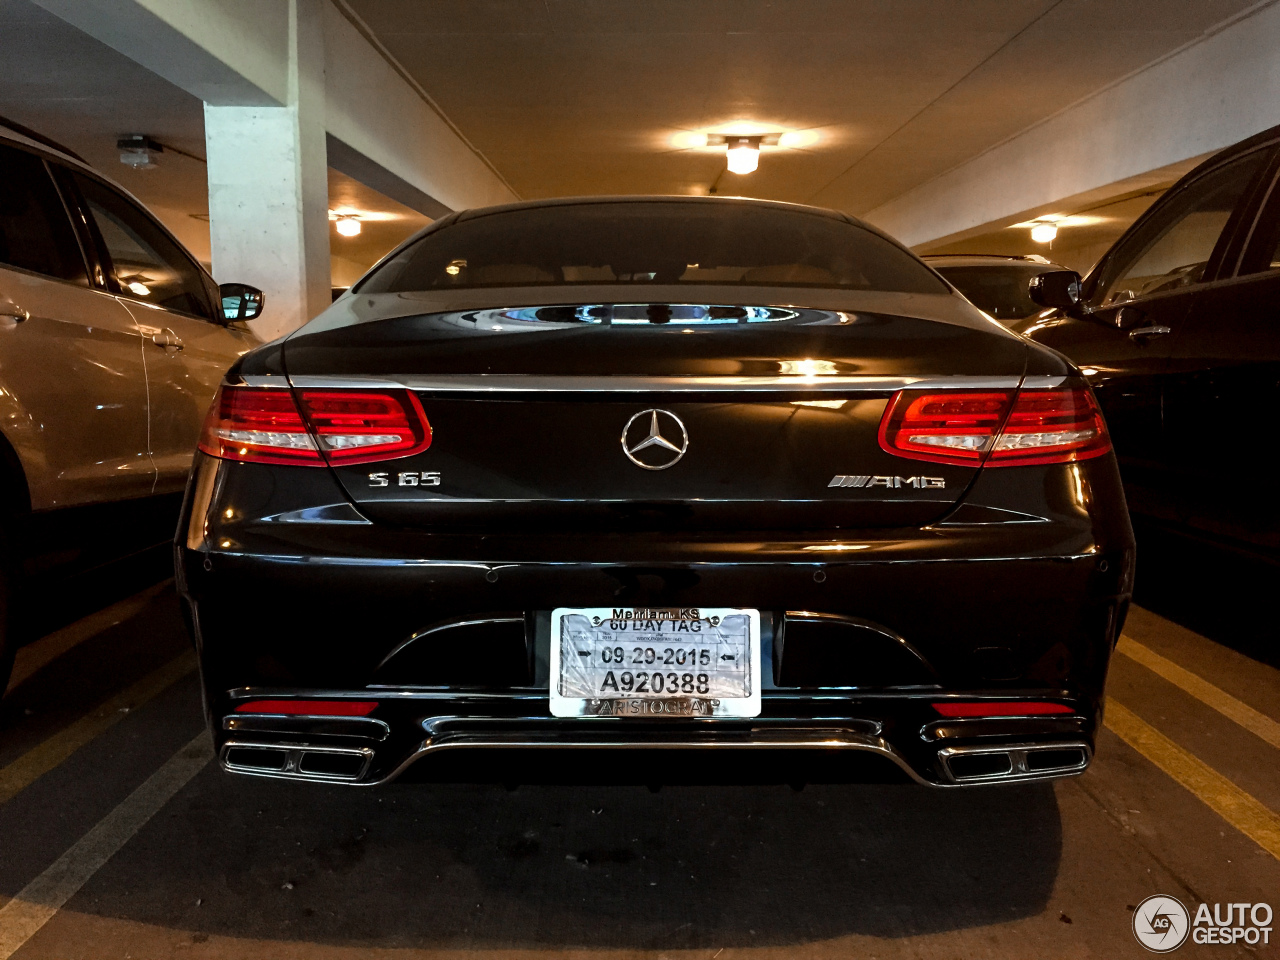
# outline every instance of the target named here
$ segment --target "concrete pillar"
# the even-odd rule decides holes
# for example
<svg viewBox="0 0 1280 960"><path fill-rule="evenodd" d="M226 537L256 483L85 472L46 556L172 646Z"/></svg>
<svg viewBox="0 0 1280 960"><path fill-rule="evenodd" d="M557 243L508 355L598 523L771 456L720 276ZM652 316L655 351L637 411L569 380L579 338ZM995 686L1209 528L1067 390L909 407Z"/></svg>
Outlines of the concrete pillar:
<svg viewBox="0 0 1280 960"><path fill-rule="evenodd" d="M298 328L330 303L330 269L325 110L325 51L323 21L325 0L288 0L287 101L282 107L204 105L213 274L219 282L245 282L262 288L267 297L263 316L251 324L259 335L270 340Z"/></svg>

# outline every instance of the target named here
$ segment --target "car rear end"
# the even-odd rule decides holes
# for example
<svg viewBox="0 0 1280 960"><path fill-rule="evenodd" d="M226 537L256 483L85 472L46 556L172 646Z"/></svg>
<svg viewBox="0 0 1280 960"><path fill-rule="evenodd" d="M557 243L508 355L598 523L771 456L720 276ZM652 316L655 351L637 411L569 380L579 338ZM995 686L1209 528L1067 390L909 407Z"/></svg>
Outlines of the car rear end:
<svg viewBox="0 0 1280 960"><path fill-rule="evenodd" d="M531 296L498 306L390 315L385 294L334 306L375 319L314 326L250 355L230 373L206 424L177 541L180 584L201 658L207 709L222 766L232 772L354 784L379 783L455 751L514 750L527 757L623 748L648 780L661 780L667 750L731 752L747 776L753 751L784 751L790 756L877 755L919 782L947 786L1076 774L1090 763L1106 668L1131 592L1133 541L1105 426L1080 375L1056 355L1009 335L951 295L923 298L843 297L865 309L709 302L610 303L597 290L570 303Z"/></svg>

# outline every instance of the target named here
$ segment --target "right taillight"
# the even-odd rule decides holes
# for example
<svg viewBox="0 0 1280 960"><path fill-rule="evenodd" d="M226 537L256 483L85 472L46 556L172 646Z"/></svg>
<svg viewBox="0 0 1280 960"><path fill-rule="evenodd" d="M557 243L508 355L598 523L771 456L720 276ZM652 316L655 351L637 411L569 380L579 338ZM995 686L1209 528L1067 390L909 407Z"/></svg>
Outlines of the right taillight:
<svg viewBox="0 0 1280 960"><path fill-rule="evenodd" d="M430 447L432 430L418 399L408 390L376 391L354 390L298 391L298 400L290 388L264 388L224 384L213 401L203 428L198 448L213 456L236 461L311 466L355 464L400 458L420 453Z"/></svg>
<svg viewBox="0 0 1280 960"><path fill-rule="evenodd" d="M1072 462L1102 455L1112 449L1105 423L1089 388L1082 386L1062 389L1002 390L976 392L935 392L904 390L896 394L886 408L879 429L880 446L888 453L912 459L967 466L1009 466Z"/></svg>
<svg viewBox="0 0 1280 960"><path fill-rule="evenodd" d="M1103 455L1112 449L1104 419L1091 392L1086 386L1066 389L1040 390L1022 390L1018 395L1008 418L986 462L987 466L1046 464L1077 461Z"/></svg>

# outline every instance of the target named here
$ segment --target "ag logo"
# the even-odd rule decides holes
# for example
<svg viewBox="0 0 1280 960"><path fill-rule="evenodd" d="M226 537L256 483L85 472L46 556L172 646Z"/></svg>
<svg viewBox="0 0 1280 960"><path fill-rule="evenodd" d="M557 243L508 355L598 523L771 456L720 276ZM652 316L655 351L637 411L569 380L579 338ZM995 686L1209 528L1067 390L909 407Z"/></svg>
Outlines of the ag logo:
<svg viewBox="0 0 1280 960"><path fill-rule="evenodd" d="M1132 930L1140 945L1154 953L1168 953L1174 951L1186 941L1189 932L1190 918L1186 908L1175 898L1163 895L1157 895L1146 898L1138 905L1132 916Z"/></svg>

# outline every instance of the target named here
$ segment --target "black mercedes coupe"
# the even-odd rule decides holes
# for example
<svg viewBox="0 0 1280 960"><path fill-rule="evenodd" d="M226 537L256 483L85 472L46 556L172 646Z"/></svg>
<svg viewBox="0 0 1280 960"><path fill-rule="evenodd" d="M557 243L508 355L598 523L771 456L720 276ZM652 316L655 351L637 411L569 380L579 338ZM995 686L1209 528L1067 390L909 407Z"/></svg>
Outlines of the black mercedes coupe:
<svg viewBox="0 0 1280 960"><path fill-rule="evenodd" d="M222 767L235 773L354 784L380 783L449 755L567 758L610 749L659 782L671 750L738 757L747 771L757 750L810 758L878 754L918 782L946 787L1078 774L1090 764L1108 660L1130 602L1134 543L1106 424L1081 373L1058 353L1019 338L982 314L897 242L841 213L777 203L719 198L587 198L478 209L444 217L391 253L324 313L290 336L250 352L229 372L204 426L176 544L180 591L199 653L208 715Z"/></svg>

